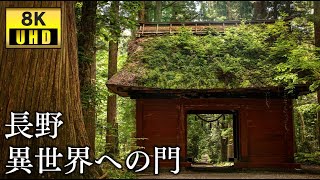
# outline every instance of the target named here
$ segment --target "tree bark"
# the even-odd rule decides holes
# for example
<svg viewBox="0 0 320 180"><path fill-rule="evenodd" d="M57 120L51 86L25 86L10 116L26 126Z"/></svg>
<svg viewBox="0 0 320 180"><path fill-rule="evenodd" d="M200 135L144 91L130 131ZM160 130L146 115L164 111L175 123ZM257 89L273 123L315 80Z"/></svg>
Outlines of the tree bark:
<svg viewBox="0 0 320 180"><path fill-rule="evenodd" d="M257 20L258 19L266 19L267 14L266 9L266 1L255 1L253 5L254 11L253 15L253 19Z"/></svg>
<svg viewBox="0 0 320 180"><path fill-rule="evenodd" d="M227 20L232 20L231 7L231 2L230 1L226 1L226 8L227 16Z"/></svg>
<svg viewBox="0 0 320 180"><path fill-rule="evenodd" d="M273 17L274 19L278 19L279 12L278 11L278 6L279 2L275 1L273 1Z"/></svg>
<svg viewBox="0 0 320 180"><path fill-rule="evenodd" d="M78 32L78 40L79 62L79 68L80 88L83 114L86 130L88 134L90 143L93 153L95 149L96 119L95 99L96 91L95 85L96 77L96 52L95 48L96 26L96 19L97 1L83 1L81 20L80 24L80 28Z"/></svg>
<svg viewBox="0 0 320 180"><path fill-rule="evenodd" d="M109 42L109 50L108 71L108 79L109 79L117 72L117 68L118 46L118 42L120 34L119 19L119 1L112 1L111 8L111 17L110 24L112 29L111 30L111 35L112 39ZM118 153L117 137L118 137L117 133L117 129L118 129L116 121L117 107L117 100L116 95L113 94L108 96L107 111L107 135L106 139L107 143L106 152L111 153L109 154L117 155Z"/></svg>
<svg viewBox="0 0 320 180"><path fill-rule="evenodd" d="M162 16L162 1L156 1L155 14L155 22L161 22Z"/></svg>
<svg viewBox="0 0 320 180"><path fill-rule="evenodd" d="M234 148L233 133L230 133L229 137L228 135L227 150L227 161L229 161L229 158L234 158ZM233 126L233 121L230 121L228 124L228 128L229 128L233 129L234 132Z"/></svg>
<svg viewBox="0 0 320 180"><path fill-rule="evenodd" d="M320 2L318 1L314 1L314 26L315 42L315 46L318 48L320 48ZM318 111L317 114L317 128L318 138L317 136L318 142L318 147L320 150L320 111ZM320 90L318 90L317 93L317 99L319 105L320 103ZM317 55L320 56L320 52L318 49L317 51Z"/></svg>
<svg viewBox="0 0 320 180"><path fill-rule="evenodd" d="M200 1L200 14L198 20L201 21L207 21L207 12L206 8L208 8L208 3L203 1Z"/></svg>
<svg viewBox="0 0 320 180"><path fill-rule="evenodd" d="M290 18L292 14L293 13L291 7L291 3L292 5L293 1L285 1L285 11L288 15Z"/></svg>
<svg viewBox="0 0 320 180"><path fill-rule="evenodd" d="M141 8L138 13L138 18L139 22L145 22L145 1L141 1Z"/></svg>
<svg viewBox="0 0 320 180"><path fill-rule="evenodd" d="M151 11L152 13L151 9L152 11L152 2L150 1L144 1L145 12L144 16L145 18L145 22L151 22L152 20Z"/></svg>
<svg viewBox="0 0 320 180"><path fill-rule="evenodd" d="M298 111L298 113L300 117L299 120L300 118L300 124L301 122L300 127L301 125L301 130L300 133L301 131L300 137L301 135L301 143L303 144L305 141L306 131L305 130L305 126L303 113L302 113Z"/></svg>
<svg viewBox="0 0 320 180"><path fill-rule="evenodd" d="M1 157L0 176L6 178L47 178L45 179L58 178L94 178L100 176L94 169L90 168L85 169L85 175L80 175L78 170L70 175L64 175L64 172L55 172L45 173L40 176L38 172L38 158L34 158L38 152L38 148L43 147L57 147L59 152L63 153L63 158L57 158L57 166L64 170L64 165L70 162L67 158L67 147L84 147L89 145L89 140L86 132L82 113L80 95L80 87L78 69L77 44L74 2L52 1L2 1L0 4L0 32L1 36L0 51L0 124L0 145ZM62 42L61 49L6 49L4 36L5 32L5 7L61 7L62 19ZM29 111L28 121L34 125L28 131L29 134L35 134L35 130L36 122L35 118L36 112L49 112L53 113L60 112L63 114L60 118L64 123L58 129L58 136L55 140L47 136L28 139L20 134L6 140L5 135L10 133L10 128L6 127L5 124L10 124L10 112L23 112ZM31 175L27 176L23 169L11 174L5 175L3 174L9 170L5 167L9 158L9 146L16 147L30 147L30 160L33 166ZM91 150L90 157L94 156Z"/></svg>
<svg viewBox="0 0 320 180"><path fill-rule="evenodd" d="M178 11L180 4L181 1L176 1L176 3L173 3L172 6L172 13L171 20L169 21L174 22L178 22L178 17L177 19Z"/></svg>
<svg viewBox="0 0 320 180"><path fill-rule="evenodd" d="M221 160L222 162L226 162L227 161L228 153L228 137L225 137L225 140L221 135ZM225 122L221 122L221 131L223 131L227 129L228 127L226 123Z"/></svg>

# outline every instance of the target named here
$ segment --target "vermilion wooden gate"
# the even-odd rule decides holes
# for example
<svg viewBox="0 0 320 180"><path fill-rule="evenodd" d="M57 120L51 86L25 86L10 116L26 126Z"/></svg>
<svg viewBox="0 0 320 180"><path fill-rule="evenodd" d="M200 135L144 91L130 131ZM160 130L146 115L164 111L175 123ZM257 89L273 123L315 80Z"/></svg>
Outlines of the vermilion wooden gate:
<svg viewBox="0 0 320 180"><path fill-rule="evenodd" d="M228 110L237 111L239 114L239 131L238 136L239 142L239 157L235 163L235 167L283 167L288 168L299 167L299 164L294 163L294 152L292 110L292 101L289 99L269 99L267 103L265 99L253 99L247 98L241 99L237 98L221 99L218 98L214 99L137 99L137 138L145 138L147 139L138 141L138 145L145 147L145 151L152 156L154 147L168 146L173 147L179 146L181 149L181 166L188 166L191 164L187 160L187 137L186 118L188 111L201 111L205 110L210 111ZM173 162L166 161L162 162L162 166L173 166Z"/></svg>

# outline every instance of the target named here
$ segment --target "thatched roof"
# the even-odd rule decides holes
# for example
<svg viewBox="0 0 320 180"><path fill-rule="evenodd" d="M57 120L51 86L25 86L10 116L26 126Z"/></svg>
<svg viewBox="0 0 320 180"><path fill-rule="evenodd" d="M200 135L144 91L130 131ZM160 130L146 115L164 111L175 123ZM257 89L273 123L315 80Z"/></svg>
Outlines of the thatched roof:
<svg viewBox="0 0 320 180"><path fill-rule="evenodd" d="M128 86L128 87L133 86L139 86L137 80L142 76L144 71L145 71L144 67L142 63L136 56L138 52L143 50L141 43L151 38L139 38L135 40L130 42L128 47L129 57L129 58L125 66L117 73L110 79L108 80L107 85Z"/></svg>
<svg viewBox="0 0 320 180"><path fill-rule="evenodd" d="M281 86L254 87L242 88L236 88L232 89L228 88L219 88L197 89L166 89L155 87L145 87L139 83L139 79L144 75L146 70L142 63L136 56L139 51L144 51L140 44L153 38L149 37L147 38L139 38L129 43L129 59L126 65L107 82L107 86L112 92L124 97L139 98L175 98L179 97L196 98L204 98L215 97L224 98L226 97L230 98L234 97L241 98L251 98L249 97L258 98L276 98L283 97L285 92L286 92L285 87ZM309 85L297 85L295 89L290 96L292 98L298 97L296 96L309 93Z"/></svg>
<svg viewBox="0 0 320 180"><path fill-rule="evenodd" d="M248 79L241 79L241 81L246 80L250 81L249 85L243 85L231 87L228 85L222 85L220 84L216 86L212 84L209 86L202 86L202 88L197 88L191 85L185 86L176 86L177 88L158 87L154 85L152 79L147 86L142 80L148 78L150 67L145 64L141 55L141 54L146 55L146 54L143 48L145 44L149 44L153 43L153 39L159 36L151 37L143 37L137 38L129 43L128 50L129 54L128 59L124 67L107 82L107 87L113 92L121 96L129 96L132 98L167 98L174 97L172 98L183 97L202 97L206 98L211 97L254 97L256 98L269 96L271 98L276 98L283 97L286 87L273 82L270 78L270 73L268 68L274 65L268 65L263 71L268 73L266 74L261 74L256 76L251 74L250 70L245 67L242 67L243 73L249 72L244 77ZM290 97L296 97L296 96L309 93L309 85L303 84L299 84L292 92ZM223 74L221 75L208 74L210 78L215 77L214 82L227 78L228 74L221 73ZM165 55L167 60L171 61L171 54L170 52ZM159 59L154 62L162 62L162 59ZM205 65L202 65L197 68L204 68ZM162 69L159 74L160 74L167 69ZM162 51L160 46L160 50L156 48L156 51ZM232 73L234 79L238 79ZM251 79L256 79L253 81L249 80ZM237 74L241 76L243 74Z"/></svg>

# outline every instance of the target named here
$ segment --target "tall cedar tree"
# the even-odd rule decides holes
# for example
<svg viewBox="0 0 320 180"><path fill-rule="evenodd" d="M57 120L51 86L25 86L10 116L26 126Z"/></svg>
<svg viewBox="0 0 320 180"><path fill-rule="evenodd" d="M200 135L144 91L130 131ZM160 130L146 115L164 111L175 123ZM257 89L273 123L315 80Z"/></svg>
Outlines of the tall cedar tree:
<svg viewBox="0 0 320 180"><path fill-rule="evenodd" d="M0 4L0 31L2 44L0 42L0 96L0 144L1 158L0 177L5 178L47 178L76 177L80 178L82 175L77 171L68 175L64 174L67 169L63 166L69 163L67 151L67 147L84 147L89 145L89 140L86 132L82 113L80 97L80 87L78 70L77 44L74 2L52 1L2 1ZM5 44L5 11L6 7L37 7L41 8L50 7L61 7L62 15L62 45L61 49L6 49ZM24 112L29 111L28 121L34 125L27 132L34 135L36 122L36 112L61 112L62 116L59 119L63 120L63 124L58 130L58 137L54 140L47 136L28 139L20 134L8 139L5 138L5 134L10 133L10 128L5 126L5 124L10 124L10 112ZM9 156L9 146L14 147L30 147L29 159L33 165L32 172L30 175L21 170L11 174L5 175L8 170L6 166ZM63 154L63 158L57 158L57 166L61 168L63 172L55 172L45 173L40 176L38 169L38 158L34 158L40 147L57 147L59 152ZM94 168L86 168L84 174L85 178L94 178L98 176ZM93 156L92 151L89 155Z"/></svg>
<svg viewBox="0 0 320 180"><path fill-rule="evenodd" d="M231 6L231 2L230 1L226 1L226 8L227 16L227 20L232 20L232 16L231 9L232 9Z"/></svg>
<svg viewBox="0 0 320 180"><path fill-rule="evenodd" d="M141 8L138 12L138 21L141 22L145 22L145 1L141 1L140 4L141 2Z"/></svg>
<svg viewBox="0 0 320 180"><path fill-rule="evenodd" d="M180 7L183 2L177 1L175 1L172 5L172 11L171 20L169 21L174 22L178 22L178 18L177 15L178 17L178 12Z"/></svg>
<svg viewBox="0 0 320 180"><path fill-rule="evenodd" d="M266 19L267 14L266 1L255 1L253 4L254 8L253 19L257 20L258 19Z"/></svg>
<svg viewBox="0 0 320 180"><path fill-rule="evenodd" d="M111 14L110 21L111 40L109 42L109 50L108 71L108 79L110 79L117 71L118 46L119 36L120 36L119 17L119 1L112 1L111 3L110 14ZM119 151L118 148L118 142L117 137L118 137L117 133L118 129L116 120L117 106L117 100L116 95L113 94L108 96L107 107L107 125L108 125L106 137L106 152L111 153L109 154L117 155Z"/></svg>
<svg viewBox="0 0 320 180"><path fill-rule="evenodd" d="M155 13L155 22L161 22L162 16L162 2L160 1L156 1L156 5L154 15Z"/></svg>
<svg viewBox="0 0 320 180"><path fill-rule="evenodd" d="M152 22L152 7L153 9L152 5L152 1L144 1L144 18L145 22Z"/></svg>
<svg viewBox="0 0 320 180"><path fill-rule="evenodd" d="M80 88L81 94L82 108L85 125L89 138L91 148L94 153L95 145L96 117L95 102L95 91L96 69L96 52L95 48L96 26L96 19L97 1L83 1L82 11L80 24L80 28L78 32L78 39L79 61L79 70Z"/></svg>
<svg viewBox="0 0 320 180"><path fill-rule="evenodd" d="M228 151L228 137L225 137L225 138L221 136L220 143L221 141L221 160L222 162L226 162L227 161L228 153L227 155ZM223 116L223 121L221 123L221 127L220 127L222 131L227 129L228 128L228 124L225 121L225 116Z"/></svg>
<svg viewBox="0 0 320 180"><path fill-rule="evenodd" d="M314 1L314 26L315 42L315 46L318 48L320 48L320 2L318 1ZM317 115L317 133L318 145L320 149L320 110L318 110ZM318 90L317 93L317 99L319 105L320 103L320 90ZM318 56L320 56L320 52L318 50L317 52Z"/></svg>

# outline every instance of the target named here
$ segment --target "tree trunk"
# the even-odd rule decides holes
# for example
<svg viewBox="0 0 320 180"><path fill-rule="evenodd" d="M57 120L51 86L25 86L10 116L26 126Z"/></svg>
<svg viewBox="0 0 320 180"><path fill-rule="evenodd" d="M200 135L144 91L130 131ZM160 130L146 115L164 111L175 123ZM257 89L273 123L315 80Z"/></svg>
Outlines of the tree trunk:
<svg viewBox="0 0 320 180"><path fill-rule="evenodd" d="M160 1L156 1L155 14L155 22L161 22L162 16L162 2Z"/></svg>
<svg viewBox="0 0 320 180"><path fill-rule="evenodd" d="M305 134L306 136L305 126L303 113L302 113L298 111L298 113L300 117L300 119L299 117L300 121L301 131L300 130L301 134L300 133L301 141L302 145L305 141Z"/></svg>
<svg viewBox="0 0 320 180"><path fill-rule="evenodd" d="M230 133L229 137L228 135L227 151L227 159L229 162L229 158L234 158L234 148L233 133ZM228 128L234 129L233 128L233 121L230 121L228 124Z"/></svg>
<svg viewBox="0 0 320 180"><path fill-rule="evenodd" d="M278 10L278 6L279 2L275 1L273 1L273 18L276 19L277 19L279 14Z"/></svg>
<svg viewBox="0 0 320 180"><path fill-rule="evenodd" d="M138 21L141 22L145 22L145 1L141 1L141 8L138 13Z"/></svg>
<svg viewBox="0 0 320 180"><path fill-rule="evenodd" d="M228 138L224 138L226 139L221 139L221 146L222 144L221 149L221 161L223 162L227 162L228 152Z"/></svg>
<svg viewBox="0 0 320 180"><path fill-rule="evenodd" d="M178 22L177 15L178 15L178 11L180 3L180 1L176 1L178 2L172 4L172 13L171 20L169 21L174 22Z"/></svg>
<svg viewBox="0 0 320 180"><path fill-rule="evenodd" d="M257 20L258 19L265 19L267 15L266 8L266 1L255 1L253 5L254 11L253 15L253 19Z"/></svg>
<svg viewBox="0 0 320 180"><path fill-rule="evenodd" d="M226 162L227 161L228 151L228 137L223 138L221 135L221 160L222 162ZM228 127L226 123L225 122L221 122L221 131L224 131Z"/></svg>
<svg viewBox="0 0 320 180"><path fill-rule="evenodd" d="M293 1L285 1L285 12L288 14L289 18L292 14L291 3L292 5Z"/></svg>
<svg viewBox="0 0 320 180"><path fill-rule="evenodd" d="M110 24L112 29L111 30L111 35L112 39L109 42L109 50L108 71L108 79L110 79L117 71L118 44L118 40L120 35L119 18L119 1L112 1L111 8L111 13ZM108 96L107 111L107 135L106 139L107 143L106 152L107 152L113 155L117 155L118 154L117 137L118 137L117 133L117 129L118 129L116 121L117 107L117 100L116 95L113 94Z"/></svg>
<svg viewBox="0 0 320 180"><path fill-rule="evenodd" d="M152 20L151 12L152 8L151 5L152 7L152 2L150 1L144 1L145 9L145 15L144 13L145 17L145 22L151 22Z"/></svg>
<svg viewBox="0 0 320 180"><path fill-rule="evenodd" d="M227 16L227 20L232 20L231 7L231 2L230 1L226 1L226 8Z"/></svg>
<svg viewBox="0 0 320 180"><path fill-rule="evenodd" d="M38 152L38 148L43 147L58 147L58 152L62 152L63 158L57 158L57 166L64 170L64 165L70 162L67 158L67 147L84 147L89 145L89 140L86 132L82 114L80 95L80 88L78 68L76 29L75 19L74 2L52 1L4 1L0 3L0 32L1 36L0 51L0 120L0 145L1 157L0 176L7 178L64 178L81 178L78 170L66 176L63 172L55 172L45 173L40 177L38 170L38 158L34 158ZM5 7L61 7L62 19L62 42L61 49L6 49L4 36L5 32ZM34 135L35 131L36 122L35 118L36 112L49 112L54 113L61 112L62 116L58 118L64 122L58 129L58 136L55 140L47 136L28 139L20 134L8 139L5 138L5 133L10 134L10 128L4 125L11 123L10 116L10 112L24 112L29 111L28 121L34 125L27 132ZM4 175L5 172L10 171L6 167L9 157L9 146L16 147L30 147L30 160L33 166L32 172L28 177L22 169L12 174ZM93 168L87 168L84 175L87 178L96 178L98 175ZM94 156L91 150L90 157Z"/></svg>
<svg viewBox="0 0 320 180"><path fill-rule="evenodd" d="M320 2L318 1L314 1L314 26L315 42L315 46L318 48L320 48ZM320 111L318 111L317 114L317 123L318 143L318 147L320 150ZM320 103L320 90L318 90L317 93L317 99L319 105ZM320 56L320 53L318 49L317 51L317 55Z"/></svg>
<svg viewBox="0 0 320 180"><path fill-rule="evenodd" d="M198 20L201 21L205 21L209 20L207 18L207 12L206 8L208 8L208 3L203 1L200 1L200 14Z"/></svg>
<svg viewBox="0 0 320 180"><path fill-rule="evenodd" d="M86 129L88 134L90 143L93 153L95 149L95 138L96 124L95 95L96 87L95 89L96 73L96 60L95 56L96 52L95 47L96 21L97 1L83 1L81 20L80 24L80 28L78 32L78 39L79 61L79 69L80 87L82 106L83 115Z"/></svg>

